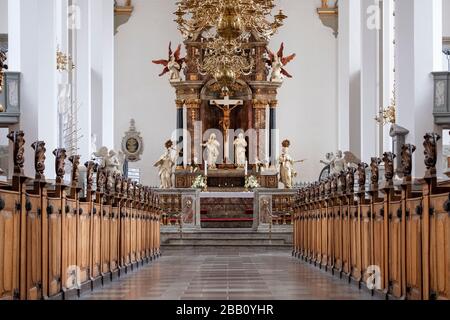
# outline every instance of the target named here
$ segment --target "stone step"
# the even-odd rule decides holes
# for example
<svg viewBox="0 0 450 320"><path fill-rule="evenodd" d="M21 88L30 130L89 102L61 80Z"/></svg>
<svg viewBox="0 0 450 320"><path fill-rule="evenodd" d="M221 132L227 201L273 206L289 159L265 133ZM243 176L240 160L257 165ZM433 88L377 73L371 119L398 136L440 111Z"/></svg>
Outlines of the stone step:
<svg viewBox="0 0 450 320"><path fill-rule="evenodd" d="M190 246L203 245L226 246L237 246L244 245L248 246L257 245L291 245L283 239L244 239L219 239L209 238L211 239L205 238L193 238L189 239L170 239L163 244L176 245L186 245Z"/></svg>
<svg viewBox="0 0 450 320"><path fill-rule="evenodd" d="M180 238L185 239L214 239L218 240L229 239L251 239L255 240L278 239L284 239L287 241L292 241L292 234L281 234L275 233L271 234L257 234L259 233L251 234L236 234L232 235L220 233L215 234L213 233L204 233L200 234L190 233L184 233L182 234L178 233L176 234L162 234L162 239L173 239L171 238L178 239Z"/></svg>

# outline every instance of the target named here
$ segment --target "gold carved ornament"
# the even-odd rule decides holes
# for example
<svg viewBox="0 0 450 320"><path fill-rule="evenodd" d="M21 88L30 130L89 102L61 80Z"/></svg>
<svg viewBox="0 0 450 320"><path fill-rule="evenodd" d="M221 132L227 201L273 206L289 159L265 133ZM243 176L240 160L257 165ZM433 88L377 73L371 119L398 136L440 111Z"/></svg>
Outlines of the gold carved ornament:
<svg viewBox="0 0 450 320"><path fill-rule="evenodd" d="M177 4L179 9L175 12L178 28L186 40L195 40L200 34L207 40L205 55L202 62L197 60L198 67L202 75L209 75L216 79L223 88L229 88L239 77L251 74L255 65L250 53L244 49L244 45L252 34L263 41L268 41L280 28L287 17L281 9L274 17L273 21L268 21L275 6L275 0L180 0Z"/></svg>

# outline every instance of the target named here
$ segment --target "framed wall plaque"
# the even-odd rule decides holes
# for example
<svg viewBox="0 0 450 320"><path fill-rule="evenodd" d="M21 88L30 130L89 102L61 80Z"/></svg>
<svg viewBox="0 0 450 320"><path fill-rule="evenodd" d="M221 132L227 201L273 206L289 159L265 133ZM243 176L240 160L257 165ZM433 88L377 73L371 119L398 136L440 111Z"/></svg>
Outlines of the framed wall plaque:
<svg viewBox="0 0 450 320"><path fill-rule="evenodd" d="M122 150L126 157L129 162L135 162L140 161L143 153L144 148L143 139L140 133L136 130L135 121L133 118L130 122L130 128L128 132L126 132L124 137L122 141Z"/></svg>

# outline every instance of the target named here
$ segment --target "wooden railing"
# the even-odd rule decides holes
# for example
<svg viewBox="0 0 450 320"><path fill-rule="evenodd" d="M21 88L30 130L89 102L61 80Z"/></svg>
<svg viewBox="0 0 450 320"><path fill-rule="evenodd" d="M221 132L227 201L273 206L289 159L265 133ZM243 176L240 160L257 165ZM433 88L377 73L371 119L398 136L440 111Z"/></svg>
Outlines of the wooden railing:
<svg viewBox="0 0 450 320"><path fill-rule="evenodd" d="M79 172L80 156L73 156L68 159L72 164L71 182L68 186L64 183L66 152L62 148L54 151L56 167L56 184L49 184L44 178L45 160L45 142L34 142L36 176L34 180L23 176L23 158L25 141L23 132L11 132L8 137L14 145L14 176L10 185L4 184L0 186L0 299L18 299L27 300L50 299L69 299L95 288L129 272L160 255L160 218L162 214L155 192L98 166L92 161L85 164L87 171L86 192L82 195L79 185ZM96 172L96 187L94 187L94 172Z"/></svg>
<svg viewBox="0 0 450 320"><path fill-rule="evenodd" d="M350 168L338 175L299 191L294 217L294 255L376 294L388 299L426 300L432 299L445 300L450 298L450 183L438 185L436 178L436 164L437 160L436 143L440 138L437 134L426 134L425 139L425 162L427 170L423 178L415 181L411 178L412 156L416 147L405 144L401 155L403 180L399 184L393 182L395 154L385 153L383 159L373 158L370 167L370 183L366 188L366 164L362 163L357 170ZM383 183L379 183L379 165L384 161L385 177ZM358 182L355 189L355 174Z"/></svg>

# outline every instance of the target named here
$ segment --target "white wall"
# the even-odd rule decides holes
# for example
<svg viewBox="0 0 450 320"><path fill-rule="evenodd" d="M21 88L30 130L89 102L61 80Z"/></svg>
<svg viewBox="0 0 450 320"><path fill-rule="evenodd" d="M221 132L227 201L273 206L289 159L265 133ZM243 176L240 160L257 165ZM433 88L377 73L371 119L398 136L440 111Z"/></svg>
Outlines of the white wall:
<svg viewBox="0 0 450 320"><path fill-rule="evenodd" d="M288 138L292 141L292 154L297 159L309 159L306 163L298 168L300 181L316 181L322 167L319 162L324 154L337 150L337 116L336 67L337 41L332 34L332 30L323 26L316 13L316 8L320 6L320 0L305 0L303 1L281 1L281 5L289 17L279 34L275 36L270 46L273 50L277 50L281 42L285 42L285 54L297 53L297 59L286 68L295 78L286 80L279 94L279 107L277 117L281 140ZM123 134L128 130L130 118L134 118L138 129L144 138L145 149L142 161L130 166L141 169L144 184L158 185L157 172L153 165L163 151L163 143L169 138L176 123L175 95L166 78L158 78L161 68L151 63L152 59L166 58L169 40L175 45L182 41L172 14L176 10L175 1L159 0L134 0L135 11L128 23L120 27L116 39L115 59L116 63L115 124L115 134L116 148L119 149Z"/></svg>
<svg viewBox="0 0 450 320"><path fill-rule="evenodd" d="M443 36L446 37L450 37L450 0L443 0Z"/></svg>
<svg viewBox="0 0 450 320"><path fill-rule="evenodd" d="M8 0L0 0L0 34L7 34L8 32Z"/></svg>

